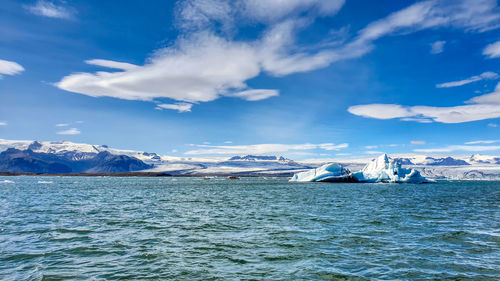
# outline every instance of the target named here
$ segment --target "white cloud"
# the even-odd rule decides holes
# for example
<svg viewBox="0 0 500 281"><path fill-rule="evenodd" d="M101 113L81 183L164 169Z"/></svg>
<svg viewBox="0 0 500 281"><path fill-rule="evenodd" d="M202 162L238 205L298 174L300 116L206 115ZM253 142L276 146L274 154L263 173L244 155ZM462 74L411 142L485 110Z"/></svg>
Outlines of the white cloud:
<svg viewBox="0 0 500 281"><path fill-rule="evenodd" d="M483 51L483 55L487 56L490 58L496 58L500 57L500 41L497 41L497 42L487 45L486 47Z"/></svg>
<svg viewBox="0 0 500 281"><path fill-rule="evenodd" d="M338 144L338 145L332 143L314 144L305 143L307 144L265 144L243 145L228 145L224 146L206 145L195 145L198 149L187 151L185 155L219 155L224 154L233 155L254 154L258 155L298 151L306 150L321 149L328 151L337 151L348 147L347 143Z"/></svg>
<svg viewBox="0 0 500 281"><path fill-rule="evenodd" d="M405 106L394 104L372 104L351 106L347 109L352 114L368 118L383 119L387 119L402 118L403 121L415 121L422 120L425 124L429 119L435 122L448 123L459 123L475 121L496 118L500 118L500 82L494 92L487 94L475 97L465 102L469 105L464 105L449 107L419 106Z"/></svg>
<svg viewBox="0 0 500 281"><path fill-rule="evenodd" d="M415 152L434 153L443 153L457 151L477 152L488 151L500 150L500 146L485 146L463 145L450 145L452 146L448 146L440 148L417 149L414 149Z"/></svg>
<svg viewBox="0 0 500 281"><path fill-rule="evenodd" d="M320 15L331 15L337 13L344 4L345 0L289 0L285 1L281 0L242 0L244 8L243 13L255 19L266 22L275 22L291 15L297 16L304 11L312 11Z"/></svg>
<svg viewBox="0 0 500 281"><path fill-rule="evenodd" d="M75 121L75 123L80 124L84 123L84 121L82 121L78 120L80 121Z"/></svg>
<svg viewBox="0 0 500 281"><path fill-rule="evenodd" d="M382 154L385 152L378 151L368 150L370 151L366 151L363 153L373 155L378 154Z"/></svg>
<svg viewBox="0 0 500 281"><path fill-rule="evenodd" d="M130 70L138 67L139 66L133 64L108 60L100 59L94 59L90 60L86 60L85 63L92 65L100 66L108 68L111 68L123 70Z"/></svg>
<svg viewBox="0 0 500 281"><path fill-rule="evenodd" d="M176 110L181 113L184 112L190 112L192 107L192 104L188 103L178 103L176 104L161 104L157 105L157 108L160 109L167 109Z"/></svg>
<svg viewBox="0 0 500 281"><path fill-rule="evenodd" d="M52 2L48 1L38 0L35 5L29 6L24 7L31 13L37 15L51 18L68 19L72 17L73 13L67 8L60 5L57 5Z"/></svg>
<svg viewBox="0 0 500 281"><path fill-rule="evenodd" d="M480 140L476 141L466 142L465 144L469 145L478 144L490 144L500 142L500 140Z"/></svg>
<svg viewBox="0 0 500 281"><path fill-rule="evenodd" d="M410 144L415 145L425 145L426 143L426 141L420 140L414 140L410 141Z"/></svg>
<svg viewBox="0 0 500 281"><path fill-rule="evenodd" d="M256 89L254 90L248 90L235 93L230 96L237 97L244 99L248 101L257 101L265 99L276 96L280 96L277 90Z"/></svg>
<svg viewBox="0 0 500 281"><path fill-rule="evenodd" d="M234 142L230 141L226 141L223 143L228 144L232 144Z"/></svg>
<svg viewBox="0 0 500 281"><path fill-rule="evenodd" d="M488 126L494 128L498 127L498 125L494 123L489 123Z"/></svg>
<svg viewBox="0 0 500 281"><path fill-rule="evenodd" d="M443 52L446 41L437 41L431 44L431 49L430 53L433 54L438 54Z"/></svg>
<svg viewBox="0 0 500 281"><path fill-rule="evenodd" d="M334 15L344 5L344 0L271 0L239 0L231 2L227 0L185 0L178 3L176 12L179 26L186 32L176 40L174 45L159 50L141 66L108 60L87 60L90 64L118 69L117 71L102 71L94 73L76 73L68 75L54 85L64 90L94 97L111 97L129 100L154 101L158 99L169 99L183 103L209 102L224 96L240 97L250 101L260 100L278 95L278 89L252 89L247 86L247 81L264 73L274 76L282 76L326 67L336 61L360 57L372 50L374 40L395 32L407 33L427 28L450 27L479 32L494 28L500 21L496 0L427 1L419 2L368 25L358 32L357 36L349 42L342 41L305 47L297 45L295 38L299 31L306 29L317 17ZM255 40L235 41L234 36L228 35L239 24L243 24L264 23L264 31ZM383 119L394 118L389 115ZM184 104L184 111L189 106ZM413 117L409 112L407 117Z"/></svg>
<svg viewBox="0 0 500 281"><path fill-rule="evenodd" d="M349 112L355 115L371 118L380 119L391 119L403 117L409 117L414 115L408 108L400 105L394 104L370 104L368 105L362 105L352 106L348 108Z"/></svg>
<svg viewBox="0 0 500 281"><path fill-rule="evenodd" d="M375 149L379 147L376 145L369 145L364 147L367 149Z"/></svg>
<svg viewBox="0 0 500 281"><path fill-rule="evenodd" d="M0 126L6 126L9 124L7 122L1 121L0 122Z"/></svg>
<svg viewBox="0 0 500 281"><path fill-rule="evenodd" d="M497 73L493 72L484 72L482 74L470 77L466 79L458 81L449 82L438 84L435 86L438 88L444 88L455 87L460 86L479 81L484 80L495 80L499 78L500 77Z"/></svg>
<svg viewBox="0 0 500 281"><path fill-rule="evenodd" d="M65 127L70 125L66 123L60 123L55 125L57 127Z"/></svg>
<svg viewBox="0 0 500 281"><path fill-rule="evenodd" d="M75 128L71 128L69 129L57 132L57 134L62 135L77 135L81 133L81 131L79 129Z"/></svg>
<svg viewBox="0 0 500 281"><path fill-rule="evenodd" d="M4 60L0 59L0 75L15 75L20 73L24 71L24 68L19 64L15 62Z"/></svg>
<svg viewBox="0 0 500 281"><path fill-rule="evenodd" d="M185 0L178 2L177 13L177 25L186 30L215 28L218 26L223 31L229 31L233 29L236 21L248 21L250 25L258 22L268 24L272 24L290 18L296 18L307 14L311 17L332 15L338 12L346 0L288 0L286 1L280 0Z"/></svg>

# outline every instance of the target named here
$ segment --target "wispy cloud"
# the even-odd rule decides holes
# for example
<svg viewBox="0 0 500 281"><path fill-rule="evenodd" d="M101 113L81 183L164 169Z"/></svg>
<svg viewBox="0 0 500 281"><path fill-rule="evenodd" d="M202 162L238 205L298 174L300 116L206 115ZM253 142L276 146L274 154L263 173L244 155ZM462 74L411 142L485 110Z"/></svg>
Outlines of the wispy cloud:
<svg viewBox="0 0 500 281"><path fill-rule="evenodd" d="M443 153L457 151L477 152L488 151L493 151L500 150L500 146L487 146L467 145L450 145L452 146L448 146L440 148L415 149L414 150L415 152L434 153Z"/></svg>
<svg viewBox="0 0 500 281"><path fill-rule="evenodd" d="M377 154L381 154L384 152L378 151L369 150L364 152L366 154L373 155Z"/></svg>
<svg viewBox="0 0 500 281"><path fill-rule="evenodd" d="M234 93L230 96L237 97L238 97L248 101L257 101L265 99L272 97L278 96L279 94L277 90L256 89L254 90L248 90Z"/></svg>
<svg viewBox="0 0 500 281"><path fill-rule="evenodd" d="M67 123L59 123L54 126L59 127L66 127L70 125Z"/></svg>
<svg viewBox="0 0 500 281"><path fill-rule="evenodd" d="M243 145L227 145L223 146L207 145L193 145L199 148L198 149L187 151L185 155L231 155L254 154L260 155L267 154L302 151L319 149L329 151L337 151L348 147L348 143L336 144L331 143L313 144L305 143L307 144L265 144Z"/></svg>
<svg viewBox="0 0 500 281"><path fill-rule="evenodd" d="M109 60L99 59L93 59L89 60L86 60L85 63L92 65L101 66L101 67L118 69L123 70L129 70L137 68L138 66L136 65L124 62L118 62Z"/></svg>
<svg viewBox="0 0 500 281"><path fill-rule="evenodd" d="M369 149L375 149L379 146L375 145L367 145L369 146L365 146L364 148Z"/></svg>
<svg viewBox="0 0 500 281"><path fill-rule="evenodd" d="M400 120L407 121L430 120L434 122L449 123L459 123L496 118L500 117L500 82L496 87L495 91L491 93L478 96L466 101L467 105L462 105L451 107L419 106L406 106L395 104L372 104L351 106L347 109L352 114L368 118L383 119L403 118Z"/></svg>
<svg viewBox="0 0 500 281"><path fill-rule="evenodd" d="M176 110L180 113L186 112L190 112L192 107L192 104L188 103L178 103L174 104L159 104L157 105L157 109L162 110L160 109L165 109Z"/></svg>
<svg viewBox="0 0 500 281"><path fill-rule="evenodd" d="M6 126L9 124L7 122L1 121L0 122L0 126Z"/></svg>
<svg viewBox="0 0 500 281"><path fill-rule="evenodd" d="M438 84L435 86L438 88L446 88L462 86L468 84L479 81L484 80L495 80L499 78L500 78L500 77L497 73L493 72L484 72L482 74L470 77L466 79L457 81L449 82Z"/></svg>
<svg viewBox="0 0 500 281"><path fill-rule="evenodd" d="M62 78L55 86L64 90L94 97L104 96L130 100L152 101L166 98L181 103L197 103L213 101L223 96L239 97L251 101L261 100L279 95L277 89L252 89L247 85L247 81L263 73L276 77L323 68L337 61L361 57L372 50L377 39L393 33L406 33L435 27L450 27L477 32L481 32L497 27L500 21L496 0L426 1L419 2L368 25L357 33L353 40L331 44L318 44L299 48L296 41L297 34L307 28L318 17L335 15L344 4L345 0L295 0L291 1L237 0L186 0L178 2L176 12L177 24L184 32L173 45L159 50L142 65L135 65L107 60L90 60L86 63L115 69L119 71L101 71L94 73L74 73ZM261 23L264 27L262 33L253 41L235 41L232 30L237 29L239 23L244 21ZM184 104L183 111L189 108Z"/></svg>
<svg viewBox="0 0 500 281"><path fill-rule="evenodd" d="M79 129L75 128L71 128L69 129L57 132L58 135L76 135L81 134L81 131Z"/></svg>
<svg viewBox="0 0 500 281"><path fill-rule="evenodd" d="M430 53L433 54L438 54L443 52L446 41L437 41L431 44L431 49Z"/></svg>
<svg viewBox="0 0 500 281"><path fill-rule="evenodd" d="M494 123L489 123L488 126L494 128L498 127L498 125Z"/></svg>
<svg viewBox="0 0 500 281"><path fill-rule="evenodd" d="M426 141L422 140L414 140L410 141L410 144L415 145L425 145L426 143Z"/></svg>
<svg viewBox="0 0 500 281"><path fill-rule="evenodd" d="M38 0L35 5L25 6L26 10L33 14L40 16L52 18L67 19L71 18L74 12L70 9L64 6L55 4L54 2L48 1Z"/></svg>
<svg viewBox="0 0 500 281"><path fill-rule="evenodd" d="M500 41L497 41L497 42L487 45L485 49L483 51L483 55L484 55L490 58L496 58L500 57Z"/></svg>
<svg viewBox="0 0 500 281"><path fill-rule="evenodd" d="M472 141L464 143L468 145L479 144L491 144L495 143L500 142L500 140L479 140L475 141Z"/></svg>
<svg viewBox="0 0 500 281"><path fill-rule="evenodd" d="M3 75L15 75L20 73L24 71L24 68L19 64L15 62L4 60L0 59L0 78L2 74Z"/></svg>

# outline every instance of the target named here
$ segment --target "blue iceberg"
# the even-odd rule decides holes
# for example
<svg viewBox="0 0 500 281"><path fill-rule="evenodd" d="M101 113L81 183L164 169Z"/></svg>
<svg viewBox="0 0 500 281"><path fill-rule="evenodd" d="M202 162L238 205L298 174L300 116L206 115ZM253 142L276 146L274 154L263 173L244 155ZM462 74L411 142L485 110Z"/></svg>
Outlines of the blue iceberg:
<svg viewBox="0 0 500 281"><path fill-rule="evenodd" d="M395 183L424 183L429 181L421 175L417 170L404 168L401 166L401 162L395 160L388 157L386 153L372 160L360 171L353 173L339 164L333 163L326 164L318 168L307 171L294 174L290 181L299 182L363 182L374 183L378 182Z"/></svg>
<svg viewBox="0 0 500 281"><path fill-rule="evenodd" d="M352 174L353 178L360 182L376 182L399 183L423 183L428 182L417 170L413 169L402 168L401 162L389 158L386 153L368 163L361 171Z"/></svg>
<svg viewBox="0 0 500 281"><path fill-rule="evenodd" d="M339 164L334 163L330 163L324 165L317 168L302 172L297 173L289 180L296 182L341 182L348 181L350 177L350 170L346 169Z"/></svg>

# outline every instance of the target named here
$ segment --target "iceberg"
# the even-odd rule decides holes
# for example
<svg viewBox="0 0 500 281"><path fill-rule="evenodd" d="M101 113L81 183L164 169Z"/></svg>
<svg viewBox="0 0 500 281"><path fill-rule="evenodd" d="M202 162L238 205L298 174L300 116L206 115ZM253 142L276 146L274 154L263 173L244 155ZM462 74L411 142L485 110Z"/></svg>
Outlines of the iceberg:
<svg viewBox="0 0 500 281"><path fill-rule="evenodd" d="M429 181L420 174L417 170L413 169L402 168L401 162L394 159L389 158L386 153L369 162L361 171L353 173L339 164L333 163L326 164L320 167L306 171L297 173L289 180L293 182L361 182L374 183L378 182L395 183L424 183Z"/></svg>
<svg viewBox="0 0 500 281"><path fill-rule="evenodd" d="M296 173L289 181L296 182L342 182L349 181L351 177L350 176L350 170L346 169L339 164L333 163L329 163L324 165L317 168L302 172Z"/></svg>
<svg viewBox="0 0 500 281"><path fill-rule="evenodd" d="M421 176L417 170L404 168L401 167L401 162L389 158L386 153L368 163L361 171L352 174L354 179L359 182L376 182L399 183L424 183L429 181Z"/></svg>

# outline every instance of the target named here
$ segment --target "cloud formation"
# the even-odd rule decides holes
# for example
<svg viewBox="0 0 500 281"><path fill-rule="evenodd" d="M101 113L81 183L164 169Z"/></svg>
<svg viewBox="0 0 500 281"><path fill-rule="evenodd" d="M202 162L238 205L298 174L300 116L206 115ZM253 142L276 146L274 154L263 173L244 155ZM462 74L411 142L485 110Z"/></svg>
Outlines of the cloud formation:
<svg viewBox="0 0 500 281"><path fill-rule="evenodd" d="M484 55L490 58L496 58L500 57L500 41L497 41L497 42L490 44L483 50L483 55Z"/></svg>
<svg viewBox="0 0 500 281"><path fill-rule="evenodd" d="M209 145L194 145L200 149L191 150L184 153L187 155L238 155L251 154L258 155L280 153L292 151L298 151L320 149L328 151L336 151L347 148L349 146L347 143L337 144L330 143L316 144L311 144L307 143L305 144L265 144L243 145L225 145L221 146Z"/></svg>
<svg viewBox="0 0 500 281"><path fill-rule="evenodd" d="M478 96L466 101L467 105L462 105L450 107L420 106L406 106L395 104L372 104L351 106L347 109L352 114L368 118L381 119L392 119L399 118L403 121L413 121L425 123L433 122L450 123L459 123L475 121L496 118L500 118L500 83L498 83L494 92Z"/></svg>
<svg viewBox="0 0 500 281"><path fill-rule="evenodd" d="M1 121L0 122L0 126L6 126L9 124L7 122Z"/></svg>
<svg viewBox="0 0 500 281"><path fill-rule="evenodd" d="M431 49L430 53L433 54L438 54L443 52L446 41L437 41L431 44Z"/></svg>
<svg viewBox="0 0 500 281"><path fill-rule="evenodd" d="M50 1L38 0L35 5L29 6L25 6L26 10L35 15L52 18L64 19L68 19L73 16L73 12L69 9L61 5L57 5Z"/></svg>
<svg viewBox="0 0 500 281"><path fill-rule="evenodd" d="M426 143L426 141L420 140L414 140L410 141L410 144L415 145L425 145Z"/></svg>
<svg viewBox="0 0 500 281"><path fill-rule="evenodd" d="M478 144L490 144L500 142L500 140L477 140L479 141L474 141L466 142L465 144L469 145Z"/></svg>
<svg viewBox="0 0 500 281"><path fill-rule="evenodd" d="M414 149L415 152L432 153L446 153L456 151L478 152L500 150L500 146L490 146L464 145L450 145L452 146L448 146L440 148L417 149Z"/></svg>
<svg viewBox="0 0 500 281"><path fill-rule="evenodd" d="M75 128L71 128L69 129L57 132L58 135L76 135L81 134L81 131L79 129Z"/></svg>
<svg viewBox="0 0 500 281"><path fill-rule="evenodd" d="M188 108L185 104L209 102L224 96L242 98L249 101L257 101L279 95L278 89L251 89L246 82L264 73L277 77L326 67L337 61L361 57L373 49L375 40L393 33L407 33L429 28L442 27L458 28L473 32L483 32L497 27L500 21L496 0L426 1L419 2L369 24L358 32L351 40L343 40L304 47L297 44L296 35L307 28L316 18L335 15L344 4L345 0L292 0L288 1L276 0L186 0L178 2L176 12L177 26L183 31L174 44L156 51L143 66L109 60L95 59L85 61L89 64L114 69L92 73L74 73L65 77L54 85L64 90L94 97L111 97L129 100L151 101L168 99L184 105L184 109ZM232 35L240 25L255 25L256 21L264 25L263 31L256 40L236 41Z"/></svg>
<svg viewBox="0 0 500 281"><path fill-rule="evenodd" d="M15 75L20 73L24 71L24 68L19 64L15 62L4 60L0 59L0 78L2 74L3 75Z"/></svg>
<svg viewBox="0 0 500 281"><path fill-rule="evenodd" d="M158 104L156 108L160 110L163 109L177 110L177 111L181 113L184 112L190 112L192 107L192 104L188 103L177 103L175 104Z"/></svg>
<svg viewBox="0 0 500 281"><path fill-rule="evenodd" d="M497 73L493 72L484 72L482 74L470 77L466 79L457 81L449 82L438 84L435 86L438 88L446 88L462 86L468 84L479 81L484 80L495 80L499 78L500 78L500 77Z"/></svg>

